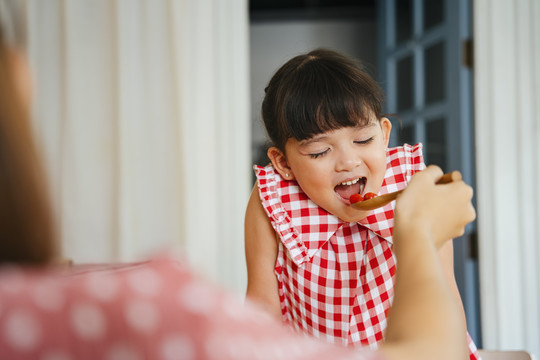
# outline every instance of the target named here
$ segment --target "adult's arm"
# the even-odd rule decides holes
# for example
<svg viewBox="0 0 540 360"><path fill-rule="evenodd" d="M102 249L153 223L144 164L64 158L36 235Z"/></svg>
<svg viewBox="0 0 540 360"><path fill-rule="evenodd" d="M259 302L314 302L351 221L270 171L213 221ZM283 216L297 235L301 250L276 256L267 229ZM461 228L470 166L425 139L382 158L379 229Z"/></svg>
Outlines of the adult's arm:
<svg viewBox="0 0 540 360"><path fill-rule="evenodd" d="M415 175L405 191L397 200L395 215L394 234L394 243L398 264L394 302L389 315L389 322L385 342L380 348L388 359L397 360L446 359L450 360L467 359L468 355L464 330L465 326L460 305L453 294L446 278L437 252L448 240L463 234L465 225L474 219L476 215L471 203L472 189L464 183L460 182L443 185L435 185L436 180L443 174L440 168L431 166Z"/></svg>
<svg viewBox="0 0 540 360"><path fill-rule="evenodd" d="M438 251L439 258L445 277L450 289L453 296L455 300L458 305L460 314L463 320L463 328L462 330L464 334L463 341L468 345L466 319L465 313L461 296L457 284L455 277L454 270L454 264L453 243L451 239L445 243Z"/></svg>

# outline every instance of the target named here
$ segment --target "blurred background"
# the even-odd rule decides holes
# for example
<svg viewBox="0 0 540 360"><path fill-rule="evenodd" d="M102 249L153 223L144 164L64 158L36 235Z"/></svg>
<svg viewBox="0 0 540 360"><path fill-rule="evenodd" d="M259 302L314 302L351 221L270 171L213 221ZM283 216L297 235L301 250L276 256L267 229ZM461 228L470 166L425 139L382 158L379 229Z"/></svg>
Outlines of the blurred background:
<svg viewBox="0 0 540 360"><path fill-rule="evenodd" d="M424 142L426 162L437 164L447 171L458 169L474 188L478 219L455 244L455 271L467 314L469 330L477 344L488 349L526 349L540 356L540 192L537 185L540 172L540 153L536 146L540 137L540 0L225 0L27 0L27 48L35 78L34 123L49 173L64 255L77 263L129 261L141 259L164 250L180 254L205 275L234 292L243 293L246 281L243 244L243 221L245 205L253 183L252 164L265 164L266 140L259 111L265 87L273 72L289 58L317 47L327 47L360 59L387 92L387 113L394 113L392 144Z"/></svg>

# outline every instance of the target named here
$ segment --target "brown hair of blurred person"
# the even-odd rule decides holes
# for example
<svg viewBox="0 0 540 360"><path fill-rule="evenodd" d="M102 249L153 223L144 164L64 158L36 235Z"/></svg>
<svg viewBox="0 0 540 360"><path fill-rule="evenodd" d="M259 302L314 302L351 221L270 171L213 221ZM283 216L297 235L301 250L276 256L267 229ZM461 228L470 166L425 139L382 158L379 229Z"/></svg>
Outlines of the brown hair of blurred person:
<svg viewBox="0 0 540 360"><path fill-rule="evenodd" d="M24 82L27 70L23 55L8 45L0 27L0 263L10 263L36 265L48 263L56 254L52 213L44 173L33 136L29 115L28 94L24 94Z"/></svg>

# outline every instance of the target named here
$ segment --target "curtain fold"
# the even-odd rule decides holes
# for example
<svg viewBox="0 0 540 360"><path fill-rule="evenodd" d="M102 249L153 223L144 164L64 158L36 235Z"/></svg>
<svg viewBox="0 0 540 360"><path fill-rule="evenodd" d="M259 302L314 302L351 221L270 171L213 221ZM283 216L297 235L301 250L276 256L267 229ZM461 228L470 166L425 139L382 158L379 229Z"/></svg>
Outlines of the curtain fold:
<svg viewBox="0 0 540 360"><path fill-rule="evenodd" d="M480 257L480 277L483 343L486 349L525 349L540 356L540 240L540 194L538 183L540 172L540 155L538 148L540 137L540 37L540 3L535 0L503 0L497 1L475 0L474 4L475 56L475 102L477 165L477 198Z"/></svg>
<svg viewBox="0 0 540 360"><path fill-rule="evenodd" d="M242 290L245 282L243 243L243 213L250 189L250 158L248 76L248 18L246 1L192 0L28 0L29 53L36 81L34 116L39 140L43 146L65 256L79 262L129 261L143 258L157 251L173 248L204 274L234 290Z"/></svg>

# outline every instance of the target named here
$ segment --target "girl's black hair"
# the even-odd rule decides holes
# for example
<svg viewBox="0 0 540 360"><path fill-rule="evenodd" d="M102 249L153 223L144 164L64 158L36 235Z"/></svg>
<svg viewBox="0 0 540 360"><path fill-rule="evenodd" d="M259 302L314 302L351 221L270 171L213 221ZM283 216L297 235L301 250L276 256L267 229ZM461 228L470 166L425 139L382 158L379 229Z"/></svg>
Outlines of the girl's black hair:
<svg viewBox="0 0 540 360"><path fill-rule="evenodd" d="M318 49L305 54L294 57L286 63L275 73L265 90L265 96L262 106L262 116L269 137L274 146L283 151L288 138L304 140L324 132L341 128L368 124L374 116L379 120L382 116L383 92L379 84L364 71L360 63L335 51Z"/></svg>

